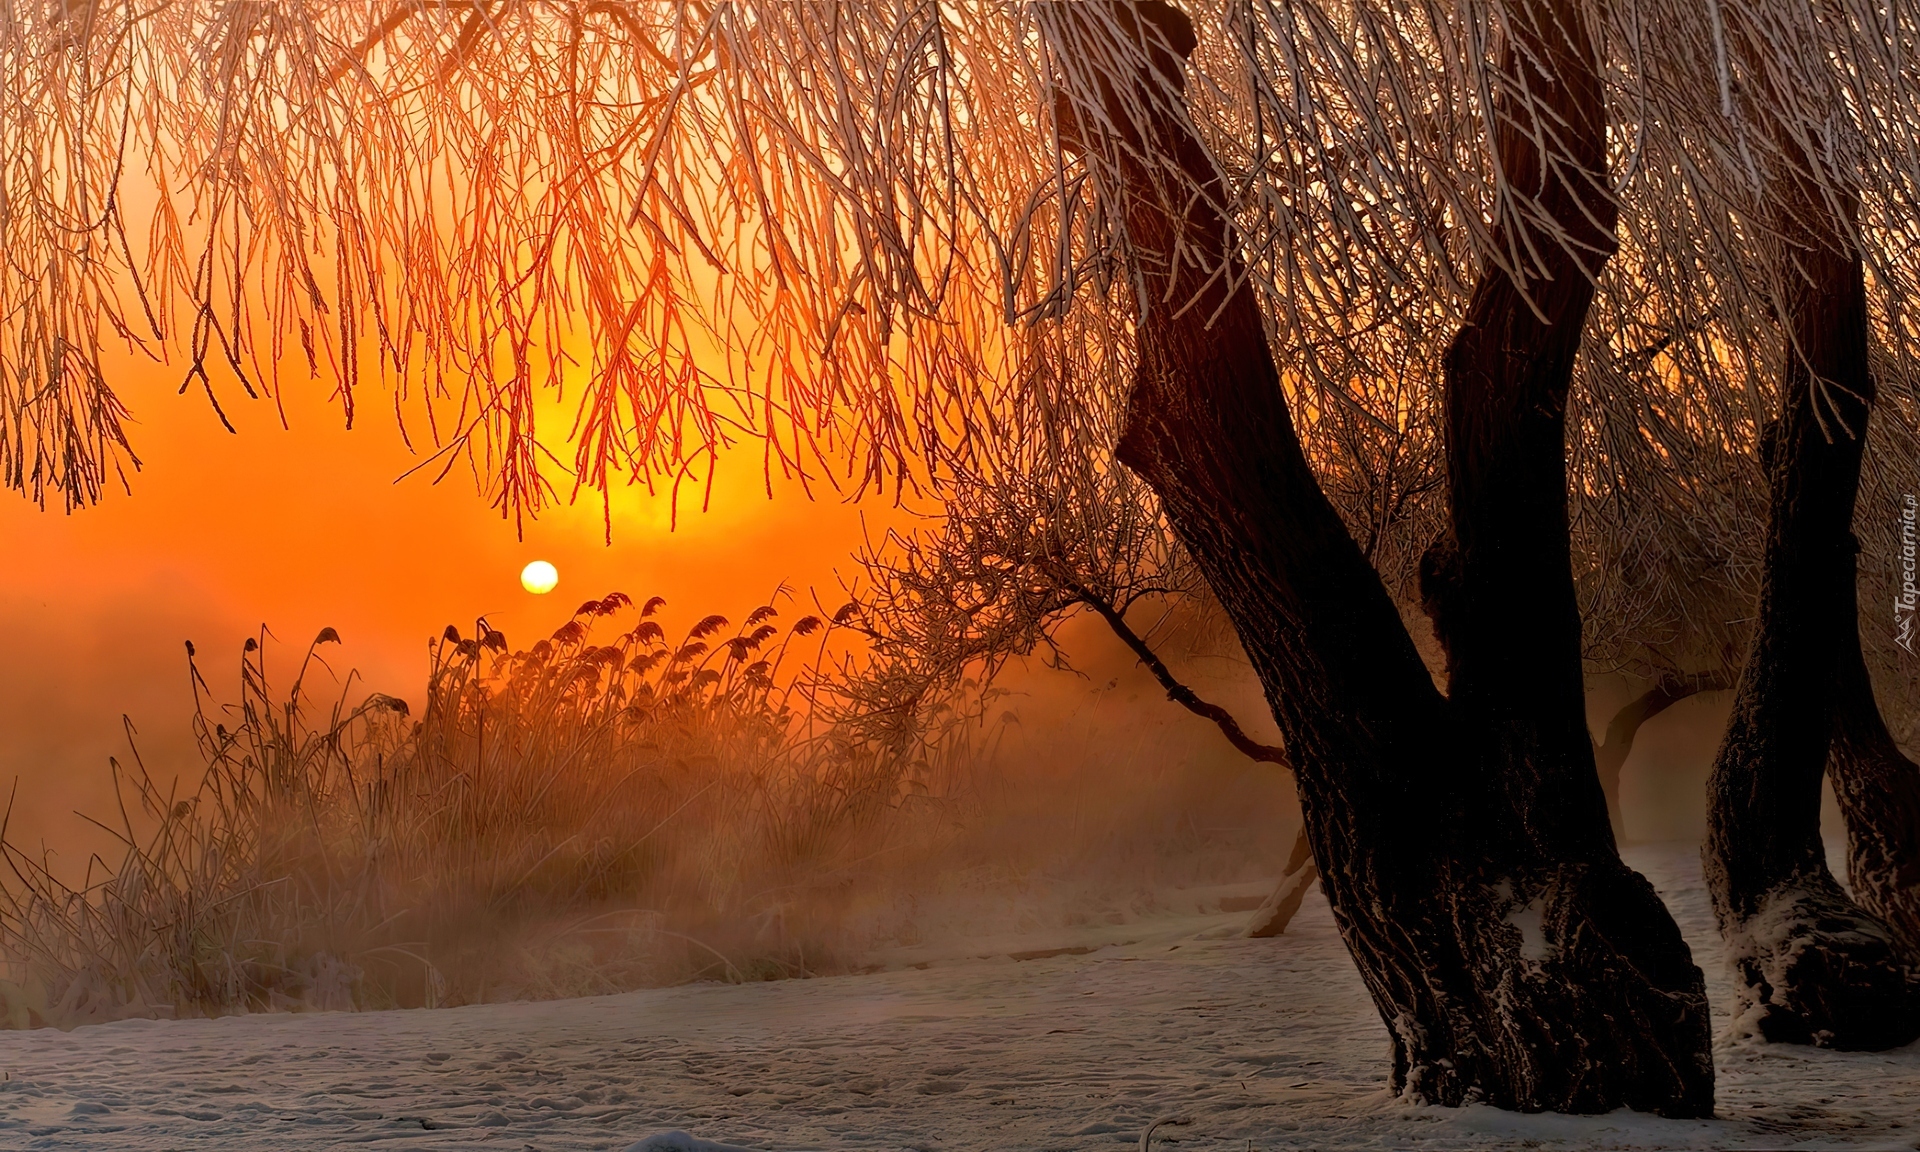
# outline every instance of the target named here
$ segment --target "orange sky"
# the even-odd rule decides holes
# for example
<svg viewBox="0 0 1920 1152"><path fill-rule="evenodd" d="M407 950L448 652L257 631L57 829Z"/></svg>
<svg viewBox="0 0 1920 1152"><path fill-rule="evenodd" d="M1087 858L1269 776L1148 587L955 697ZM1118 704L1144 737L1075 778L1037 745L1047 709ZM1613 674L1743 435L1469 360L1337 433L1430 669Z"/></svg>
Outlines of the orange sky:
<svg viewBox="0 0 1920 1152"><path fill-rule="evenodd" d="M360 426L347 432L319 381L289 386L290 430L281 428L271 404L223 399L241 434L224 432L200 395L175 396L171 368L129 370L119 382L138 422L131 431L145 467L126 493L73 515L40 510L14 493L0 493L0 641L0 782L19 776L23 810L32 818L104 796L105 756L125 753L118 717L132 716L150 758L186 757L187 694L181 641L193 639L216 686L228 681L240 641L263 622L290 648L332 625L346 641L337 668L358 667L375 688L417 700L426 665L425 641L451 621L466 631L481 612L521 647L558 627L581 601L614 590L667 597L672 620L749 611L785 579L803 596L813 586L831 607L841 602L835 577L863 533L903 519L881 499L850 506L830 498L809 501L796 485L775 483L776 500L765 497L756 449L723 466L711 511L683 502L678 529L668 532L667 502L630 489L616 498L613 544L605 545L598 500L549 511L517 537L459 470L436 486L426 472L395 482L418 458L409 455L376 395L363 396ZM536 557L554 562L562 579L553 594L536 598L518 587L518 570Z"/></svg>
<svg viewBox="0 0 1920 1152"><path fill-rule="evenodd" d="M522 647L562 624L582 600L615 591L668 597L670 626L716 610L737 619L785 580L803 597L816 586L829 608L841 602L837 580L863 533L908 521L883 501L808 500L796 485L777 483L773 501L764 496L756 448L723 468L711 511L684 504L677 530L669 532L667 502L630 489L616 497L613 544L605 545L597 500L552 510L527 526L523 541L458 472L436 487L425 472L394 482L415 463L370 385L359 428L347 432L321 381L289 388L290 429L282 429L270 403L224 400L241 433L225 433L199 395L175 396L171 370L146 367L121 376L145 470L102 505L72 515L40 510L12 492L0 496L0 786L21 781L13 838L101 844L69 811L111 812L106 757L127 755L121 715L135 723L148 763L162 775L199 770L187 728L190 706L181 641L192 639L216 688L230 689L240 643L264 622L281 639L280 668L324 626L336 627L347 642L332 662L342 672L357 667L372 687L418 702L426 668L425 643L451 621L466 631L482 612ZM1126 677L1142 723L1176 725L1203 749L1215 738L1164 703L1111 642L1089 648L1094 679L1057 685L1073 708L1110 676ZM562 583L549 597L533 597L518 587L519 568L536 557L556 563ZM1267 726L1254 684L1211 686L1257 728ZM1679 759L1704 765L1706 753L1690 746Z"/></svg>

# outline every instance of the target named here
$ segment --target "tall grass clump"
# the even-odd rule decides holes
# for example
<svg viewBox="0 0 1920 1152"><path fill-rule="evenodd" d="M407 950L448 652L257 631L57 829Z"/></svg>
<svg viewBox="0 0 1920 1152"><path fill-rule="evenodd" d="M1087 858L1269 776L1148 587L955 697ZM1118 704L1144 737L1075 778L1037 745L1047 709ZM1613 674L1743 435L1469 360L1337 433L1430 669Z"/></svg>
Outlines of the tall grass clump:
<svg viewBox="0 0 1920 1152"><path fill-rule="evenodd" d="M891 859L949 835L972 766L977 729L954 724L937 739L876 738L856 724L816 724L789 665L816 662L834 625L814 614L785 623L772 603L753 610L737 628L717 614L670 635L654 598L640 606L619 592L585 604L551 637L518 651L483 620L469 637L450 626L434 643L423 706L338 686L324 699L311 687L337 634L323 629L283 683L270 676L265 638L244 643L236 702L217 702L188 646L201 774L176 779L132 756L112 767L120 809L99 824L116 838L118 862L95 855L80 878L58 876L52 860L5 841L0 944L9 967L8 1006L61 1026L133 1015L204 1015L288 1008L428 1006L594 993L703 977L739 980L832 971L847 965L840 925Z"/></svg>

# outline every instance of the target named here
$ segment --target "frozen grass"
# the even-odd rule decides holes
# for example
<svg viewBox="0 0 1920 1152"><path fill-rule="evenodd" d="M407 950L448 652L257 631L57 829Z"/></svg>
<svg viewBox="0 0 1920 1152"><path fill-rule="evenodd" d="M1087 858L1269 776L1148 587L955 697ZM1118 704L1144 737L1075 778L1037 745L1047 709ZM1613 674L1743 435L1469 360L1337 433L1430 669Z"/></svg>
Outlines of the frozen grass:
<svg viewBox="0 0 1920 1152"><path fill-rule="evenodd" d="M117 837L119 861L93 857L80 877L60 876L56 858L6 843L0 941L10 978L0 989L0 1026L276 1010L374 1008L576 996L706 978L741 982L857 969L865 952L956 932L1028 929L1134 915L1164 884L1247 879L1274 867L1292 832L1283 816L1285 783L1263 772L1182 769L1170 746L1093 739L1053 725L1042 748L1013 726L952 722L901 734L896 723L814 725L790 664L815 666L833 626L815 615L786 622L771 605L750 612L738 628L716 615L669 634L657 609L616 594L586 604L552 637L519 652L484 624L469 638L450 628L435 644L422 708L337 685L319 655L338 638L324 630L285 682L270 679L266 647L249 639L241 658L238 702L220 705L195 666L200 767L114 763L120 809L98 822Z"/></svg>
<svg viewBox="0 0 1920 1152"><path fill-rule="evenodd" d="M817 615L783 626L773 606L755 609L738 629L711 615L675 639L660 623L657 598L636 611L624 594L588 603L550 639L514 652L496 630L465 639L451 626L435 646L422 712L381 693L321 703L308 688L333 630L322 631L286 687L270 681L266 648L249 639L241 662L239 703L215 705L197 666L195 731L205 763L198 787L178 796L138 758L113 768L121 804L108 826L125 853L116 865L95 857L77 883L58 877L50 859L5 845L10 874L0 920L18 999L47 1020L68 1025L128 1015L451 1004L506 998L574 995L708 976L739 980L835 968L832 893L848 887L863 865L944 818L937 800L953 787L941 751L964 752L964 732L911 760L796 718L778 671L790 647L828 629ZM625 626L604 644L595 633Z"/></svg>

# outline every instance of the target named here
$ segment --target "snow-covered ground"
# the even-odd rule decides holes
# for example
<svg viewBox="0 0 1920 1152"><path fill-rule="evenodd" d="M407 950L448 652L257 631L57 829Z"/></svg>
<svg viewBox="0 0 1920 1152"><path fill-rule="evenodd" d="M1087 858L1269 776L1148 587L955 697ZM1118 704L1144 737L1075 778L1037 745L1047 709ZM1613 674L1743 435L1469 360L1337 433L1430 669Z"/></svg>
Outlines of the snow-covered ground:
<svg viewBox="0 0 1920 1152"><path fill-rule="evenodd" d="M1543 1148L1912 1149L1920 1139L1920 1046L1886 1054L1845 1054L1743 1042L1719 1046L1719 1120L1677 1123L1629 1113L1583 1118L1405 1106L1385 1093L1387 1037L1316 893L1285 937L1257 942L1231 937L1246 913L1217 911L1222 896L1257 894L1236 889L1189 893L1188 912L1052 936L984 941L891 955L889 970L869 975L739 986L708 984L593 999L370 1014L273 1015L0 1034L0 1148L311 1149L391 1142L413 1148L616 1149L665 1130L764 1149L1098 1149L1138 1143L1143 1127L1164 1116L1191 1118L1155 1134L1181 1148ZM1668 899L1706 970L1720 1027L1731 1002L1692 845L1653 845L1627 850Z"/></svg>

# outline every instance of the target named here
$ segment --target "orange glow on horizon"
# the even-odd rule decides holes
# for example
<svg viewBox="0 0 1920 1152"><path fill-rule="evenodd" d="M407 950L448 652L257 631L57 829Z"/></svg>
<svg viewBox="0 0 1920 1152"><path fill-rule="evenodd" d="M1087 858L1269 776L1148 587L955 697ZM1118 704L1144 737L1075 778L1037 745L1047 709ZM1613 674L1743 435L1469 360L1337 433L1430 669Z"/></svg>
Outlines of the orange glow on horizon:
<svg viewBox="0 0 1920 1152"><path fill-rule="evenodd" d="M0 495L0 536L9 562L0 573L0 722L11 735L0 755L0 776L20 776L22 811L64 812L72 789L104 790L107 755L127 755L122 713L138 727L143 753L197 765L186 736L191 709L182 642L194 641L200 666L221 694L230 696L240 643L264 623L280 643L269 664L287 671L322 627L336 627L345 643L322 653L340 677L356 668L368 687L418 701L427 668L426 642L451 622L465 632L482 616L524 648L564 624L579 601L615 591L666 598L670 620L720 613L736 620L786 586L790 613L838 607L852 549L908 515L880 500L809 499L799 483L763 477L757 443L723 456L707 509L684 491L676 527L666 494L622 488L606 510L591 492L525 523L521 539L459 468L437 485L430 468L396 480L421 460L407 451L390 413L368 390L357 427L348 431L321 382L290 381L283 429L273 402L220 398L240 432L228 434L200 394L175 395L171 368L145 365L121 377L143 470L101 505L69 515L39 509L13 492ZM547 560L565 575L561 595L529 596L518 575L535 560Z"/></svg>
<svg viewBox="0 0 1920 1152"><path fill-rule="evenodd" d="M499 628L545 633L567 618L559 606L513 595L518 576L530 562L549 562L581 598L613 591L665 596L676 612L746 611L785 583L798 595L817 585L824 601L839 592L834 578L864 535L906 515L876 499L858 504L808 496L797 482L763 479L758 444L723 455L706 509L683 493L676 518L667 492L617 488L606 510L593 492L545 511L516 538L514 524L489 507L462 468L436 484L431 469L400 477L418 463L378 405L366 405L354 430L310 388L287 396L288 428L281 427L271 401L224 403L239 432L230 435L196 393L176 397L151 367L127 392L136 421L132 435L144 468L99 506L63 516L8 493L0 523L14 560L0 576L0 595L81 610L170 574L244 628L264 621L290 643L325 624L339 627L355 655L368 644L417 656L427 638L449 622L464 625L483 613Z"/></svg>

